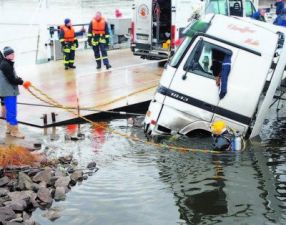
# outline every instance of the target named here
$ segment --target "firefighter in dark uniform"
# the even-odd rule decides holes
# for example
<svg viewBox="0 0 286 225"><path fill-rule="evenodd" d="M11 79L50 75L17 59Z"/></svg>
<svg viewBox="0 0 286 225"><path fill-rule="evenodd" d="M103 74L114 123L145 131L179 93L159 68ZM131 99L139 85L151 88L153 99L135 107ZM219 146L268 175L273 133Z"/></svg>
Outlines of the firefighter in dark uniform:
<svg viewBox="0 0 286 225"><path fill-rule="evenodd" d="M102 16L101 12L97 12L96 15L90 23L88 31L88 43L93 49L97 65L97 69L101 69L101 61L103 61L103 63L106 67L106 69L108 69L112 67L110 66L108 58L106 48L108 45L110 36L107 22L105 20Z"/></svg>
<svg viewBox="0 0 286 225"><path fill-rule="evenodd" d="M76 33L71 23L71 20L67 18L67 19L64 20L64 26L63 24L60 28L60 43L61 41L64 57L64 63L66 71L69 68L76 68L76 66L74 66L75 52L75 51L78 46L78 41L76 38L76 36L82 34L82 31Z"/></svg>

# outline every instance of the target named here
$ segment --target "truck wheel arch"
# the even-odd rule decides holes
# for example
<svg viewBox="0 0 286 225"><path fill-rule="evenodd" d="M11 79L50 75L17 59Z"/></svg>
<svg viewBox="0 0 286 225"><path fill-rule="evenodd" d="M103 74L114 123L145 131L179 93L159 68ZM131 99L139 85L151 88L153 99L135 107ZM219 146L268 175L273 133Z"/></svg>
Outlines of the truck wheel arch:
<svg viewBox="0 0 286 225"><path fill-rule="evenodd" d="M186 135L191 132L197 130L203 130L209 132L210 132L210 123L205 121L197 121L193 122L189 124L182 129L180 131L181 134Z"/></svg>

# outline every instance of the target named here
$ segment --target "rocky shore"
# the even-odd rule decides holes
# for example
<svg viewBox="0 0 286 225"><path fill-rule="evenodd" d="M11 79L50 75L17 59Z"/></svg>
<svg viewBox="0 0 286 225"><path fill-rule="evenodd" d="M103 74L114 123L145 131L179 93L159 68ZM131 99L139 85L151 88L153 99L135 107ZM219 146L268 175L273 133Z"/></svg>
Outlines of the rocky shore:
<svg viewBox="0 0 286 225"><path fill-rule="evenodd" d="M60 217L59 213L51 207L54 201L60 201L65 200L67 194L78 182L82 182L98 170L95 162L90 162L86 168L78 168L78 162L71 156L65 156L52 161L48 161L36 167L28 167L23 166L19 167L9 167L1 170L0 177L0 224L7 225L36 225L40 224L33 220L32 214L38 207L47 211L42 215L53 221Z"/></svg>

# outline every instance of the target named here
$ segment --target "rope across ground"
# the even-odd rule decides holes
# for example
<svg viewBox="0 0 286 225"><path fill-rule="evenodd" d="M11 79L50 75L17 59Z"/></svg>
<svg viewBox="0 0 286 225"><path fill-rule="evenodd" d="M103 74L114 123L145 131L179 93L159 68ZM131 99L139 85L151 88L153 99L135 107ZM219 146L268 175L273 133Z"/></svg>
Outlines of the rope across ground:
<svg viewBox="0 0 286 225"><path fill-rule="evenodd" d="M164 144L151 142L152 141L143 140L137 137L120 132L110 128L110 127L107 128L102 125L99 123L93 121L79 114L75 107L67 106L64 105L52 98L46 93L30 83L31 82L27 82L24 86L29 93L36 98L41 101L51 106L57 107L62 109L72 114L93 125L94 127L98 127L108 129L109 132L120 136L126 138L135 142L138 142L158 148L162 148L167 149L178 151L198 153L206 153L219 154L220 152L212 150L206 149L196 149L185 147ZM79 108L82 109L95 109L115 102L124 99L126 96L122 97L120 97L112 100L110 102L99 105L93 107L89 107ZM156 87L157 85L156 86L152 86L129 94L129 96L131 96L150 89Z"/></svg>

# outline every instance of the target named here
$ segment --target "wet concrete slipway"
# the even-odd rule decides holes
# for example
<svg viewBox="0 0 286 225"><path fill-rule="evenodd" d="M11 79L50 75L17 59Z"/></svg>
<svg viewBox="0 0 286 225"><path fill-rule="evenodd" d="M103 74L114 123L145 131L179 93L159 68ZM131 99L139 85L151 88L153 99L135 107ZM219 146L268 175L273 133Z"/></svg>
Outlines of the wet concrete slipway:
<svg viewBox="0 0 286 225"><path fill-rule="evenodd" d="M213 154L171 151L167 148L159 149L146 145L134 142L109 132L104 126L125 133L135 135L144 139L142 128L130 125L126 119L106 121L101 128L93 128L88 125L81 125L81 132L85 134L85 139L75 142L66 138L70 135L75 135L78 131L78 126L56 127L56 136L50 128L45 135L42 130L23 126L23 131L33 140L39 140L43 143L41 151L46 153L51 157L73 154L79 161L82 166L94 159L97 163L98 172L69 192L65 201L57 202L51 207L60 214L60 218L52 222L44 217L44 211L38 210L34 212L33 218L42 225L56 224L83 225L150 225L201 224L274 225L281 225L286 223L286 177L285 156L286 112L284 108L277 113L274 105L261 133L262 141L254 141L242 152L233 152L225 154ZM209 137L195 136L191 138L172 138L163 142L197 148L210 148L211 141ZM5 5L5 1L0 1L3 5L0 11L1 22L3 9L11 10L12 5ZM4 139L7 143L15 143L15 139ZM1 140L5 137L4 130L0 129ZM0 29L2 41L4 29ZM18 140L18 144L24 143ZM14 1L8 1L13 3L17 5Z"/></svg>

